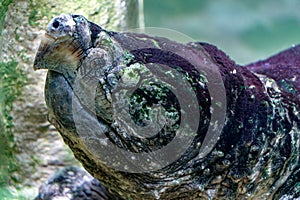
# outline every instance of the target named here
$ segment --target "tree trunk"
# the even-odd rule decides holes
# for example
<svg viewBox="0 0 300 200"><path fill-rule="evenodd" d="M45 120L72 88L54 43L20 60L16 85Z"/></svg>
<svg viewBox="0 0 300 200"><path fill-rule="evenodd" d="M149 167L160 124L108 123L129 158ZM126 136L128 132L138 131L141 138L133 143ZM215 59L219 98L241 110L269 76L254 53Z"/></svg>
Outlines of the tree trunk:
<svg viewBox="0 0 300 200"><path fill-rule="evenodd" d="M48 176L60 168L67 165L79 164L75 159L71 152L63 142L60 136L53 126L48 123L47 116L47 110L44 100L44 83L46 75L46 71L38 71L34 72L32 68L33 61L38 47L42 31L51 18L61 13L73 13L83 15L91 21L101 25L108 30L122 31L128 28L136 28L140 22L138 15L138 0L93 0L89 1L61 0L4 0L0 6L0 34L2 32L0 40L1 53L0 56L1 65L0 72L4 70L3 74L13 75L12 83L6 89L4 83L9 80L5 79L6 75L0 78L0 122L0 127L1 135L8 138L1 142L0 150L4 149L6 151L1 151L0 160L2 157L11 159L3 163L0 169L0 186L5 187L10 185L9 189L17 191L17 195L24 197L31 198L37 194L38 186L47 179ZM13 98L8 99L1 90L5 90L14 91L20 91L11 94ZM0 196L6 192L5 196L9 195L9 190L0 188ZM11 68L11 63L15 63L15 68ZM8 126L9 122L13 125L12 129ZM13 137L8 137L10 131ZM13 69L6 73L7 69ZM11 108L6 104L12 104Z"/></svg>

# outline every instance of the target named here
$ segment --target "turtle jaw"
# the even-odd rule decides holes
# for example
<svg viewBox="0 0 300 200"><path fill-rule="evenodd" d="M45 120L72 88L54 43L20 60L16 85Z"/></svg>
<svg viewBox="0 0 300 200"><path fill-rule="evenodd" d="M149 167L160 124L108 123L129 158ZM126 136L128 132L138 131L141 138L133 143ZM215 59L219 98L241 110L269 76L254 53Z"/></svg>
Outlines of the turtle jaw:
<svg viewBox="0 0 300 200"><path fill-rule="evenodd" d="M47 69L55 71L64 74L68 72L74 72L78 67L80 63L82 53L82 49L78 48L78 43L74 40L69 39L71 38L65 38L65 40L58 40L53 38L46 33L42 39L35 58L33 66L34 70L43 69Z"/></svg>

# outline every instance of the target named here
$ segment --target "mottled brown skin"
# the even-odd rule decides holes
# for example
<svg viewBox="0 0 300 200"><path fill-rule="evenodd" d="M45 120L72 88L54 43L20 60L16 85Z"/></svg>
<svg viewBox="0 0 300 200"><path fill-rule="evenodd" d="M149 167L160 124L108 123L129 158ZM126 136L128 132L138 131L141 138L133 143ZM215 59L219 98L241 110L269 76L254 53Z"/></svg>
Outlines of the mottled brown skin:
<svg viewBox="0 0 300 200"><path fill-rule="evenodd" d="M60 132L65 142L73 151L75 156L92 175L99 180L117 197L125 199L240 199L248 198L265 199L295 198L300 196L299 183L300 159L299 150L300 115L299 100L299 69L297 59L300 47L292 48L267 60L244 67L237 65L221 51L214 46L203 43L180 44L164 38L147 36L142 34L109 32L77 15L66 15L66 19L76 22L73 31L62 32L64 37L43 42L35 60L35 69L44 68L49 69L45 89L46 102L49 110L50 121ZM135 63L145 64L154 63L175 68L180 72L186 74L194 88L200 107L199 111L201 116L197 135L183 156L175 162L159 170L146 173L131 173L116 170L107 165L94 154L89 151L89 146L83 143L77 132L73 114L72 105L80 105L87 99L74 98L73 86L75 78L79 76L83 63L98 57L103 58L115 68L118 64L124 64L124 68L130 67ZM198 157L200 147L196 144L203 141L212 115L211 107L210 94L206 86L199 82L198 78L200 74L190 62L172 52L183 52L192 53L199 56L199 63L204 62L203 57L215 64L222 77L226 93L226 119L219 139L209 154L202 158ZM113 128L110 103L106 92L103 88L98 91L97 109L96 113L97 121L103 128L103 137L108 137L116 146L132 151L141 152L154 148L147 143L129 135L123 135ZM98 40L102 32L111 39L113 47L120 45L122 50L107 53L115 58L125 57L130 54L130 59L111 60L104 54L98 52L97 48L109 52L111 48ZM66 40L73 44L79 44L74 51L64 50L56 48ZM294 67L295 80L287 87L281 84L281 80L290 81L288 64ZM154 143L161 146L170 141L169 135L160 134L163 143ZM89 109L83 106L82 117L89 119ZM283 75L279 79L273 75L278 72ZM167 100L174 99L167 93ZM151 97L147 103L151 103L155 98ZM269 67L264 69L264 63L268 63ZM175 102L167 101L166 106ZM279 61L286 66L277 65ZM59 59L54 60L53 53ZM61 28L65 26L62 19ZM100 76L106 78L107 73ZM53 26L54 20L48 26ZM103 65L104 70L110 71Z"/></svg>

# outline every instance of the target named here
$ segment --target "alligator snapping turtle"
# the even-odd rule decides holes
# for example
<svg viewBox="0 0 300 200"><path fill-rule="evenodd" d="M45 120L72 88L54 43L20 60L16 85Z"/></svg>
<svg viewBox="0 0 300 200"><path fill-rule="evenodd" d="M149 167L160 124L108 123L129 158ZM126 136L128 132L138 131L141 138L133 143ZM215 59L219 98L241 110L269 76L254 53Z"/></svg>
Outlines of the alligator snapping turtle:
<svg viewBox="0 0 300 200"><path fill-rule="evenodd" d="M79 15L61 14L53 19L49 24L36 56L34 69L48 69L45 91L45 97L49 112L49 120L60 132L65 142L72 150L75 156L91 174L105 185L116 198L125 199L279 199L289 199L300 197L300 150L300 78L300 46L296 46L270 58L247 66L239 66L220 50L210 44L195 42L183 44L160 37L153 37L143 34L109 32Z"/></svg>

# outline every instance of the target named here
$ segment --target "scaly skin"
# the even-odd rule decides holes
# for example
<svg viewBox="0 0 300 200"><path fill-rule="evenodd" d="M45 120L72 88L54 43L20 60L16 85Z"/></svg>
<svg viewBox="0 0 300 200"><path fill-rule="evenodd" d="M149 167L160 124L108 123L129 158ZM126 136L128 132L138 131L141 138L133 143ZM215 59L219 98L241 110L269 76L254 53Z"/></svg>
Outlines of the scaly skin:
<svg viewBox="0 0 300 200"><path fill-rule="evenodd" d="M299 65L294 65L295 82L287 76L289 68L280 68L282 76L281 82L272 74L279 69L276 62L269 62L270 67L264 69L263 64L257 63L246 67L238 66L221 51L212 45L201 43L182 44L163 38L150 36L142 34L109 32L80 16L62 14L51 21L48 26L45 37L40 46L34 65L35 69L49 69L44 93L49 111L50 122L58 129L65 141L73 151L75 156L92 175L103 183L116 197L126 199L266 199L295 198L300 196L299 182L299 144L300 115L299 96ZM167 166L164 162L165 155L149 166L146 162L160 155L156 153L176 138L176 132L181 126L183 134L178 137L180 142L190 137L196 125L196 133L185 152ZM204 155L200 144L204 145L211 125L213 134L220 131L219 137L211 139L211 146ZM129 159L113 152L114 147L133 153L147 155L145 160L141 157ZM144 138L140 129L149 125L156 134ZM158 84L157 76L168 81L172 77L175 81L168 84L169 89ZM167 125L161 126L161 112L168 116ZM281 85L282 81L292 81L288 88ZM288 49L286 54L296 51L300 53L300 48ZM179 144L174 150L176 156L182 150ZM196 110L198 114L189 118L190 112ZM150 123L156 119L160 119L152 128ZM152 106L158 104L162 106L162 111ZM128 122L126 110L134 124ZM190 88L184 88L184 81L190 84ZM222 91L217 88L223 88L225 96L222 100ZM282 59L286 62L293 64L290 59ZM135 174L127 168L138 170ZM176 94L181 94L184 98L178 98ZM214 89L219 92L214 97ZM190 94L195 94L195 101ZM126 98L129 92L131 99ZM134 164L137 158L139 165ZM122 164L126 161L128 166Z"/></svg>

